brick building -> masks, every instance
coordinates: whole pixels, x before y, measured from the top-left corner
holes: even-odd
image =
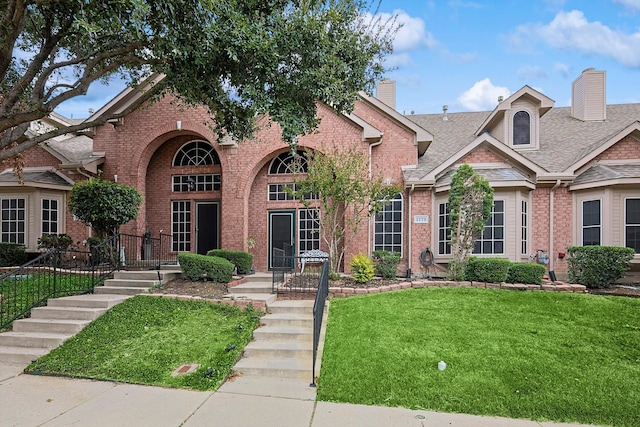
[[[317,132],[299,139],[299,148],[324,151],[347,145],[357,147],[369,160],[371,174],[404,189],[377,219],[372,219],[354,240],[345,259],[360,251],[370,254],[377,248],[402,252],[401,270],[417,276],[443,274],[449,257],[447,197],[451,178],[457,166],[466,162],[488,179],[496,191],[492,216],[474,250],[480,256],[506,257],[514,261],[530,261],[532,254],[544,251],[549,257],[548,268],[561,277],[566,270],[566,248],[571,245],[594,244],[628,246],[637,250],[635,262],[640,263],[640,104],[606,105],[606,72],[587,69],[573,82],[572,107],[554,108],[554,101],[528,86],[499,101],[494,111],[403,116],[394,109],[394,84],[385,80],[378,88],[378,99],[362,93],[351,115],[341,115],[320,104],[318,112],[321,122]],[[32,251],[42,233],[68,233],[80,242],[91,234],[89,229],[71,218],[66,208],[67,193],[73,182],[100,173],[102,178],[132,185],[141,191],[144,201],[138,220],[124,226],[121,231],[140,235],[146,231],[172,233],[174,250],[204,253],[210,248],[247,249],[247,241],[251,238],[257,243],[251,250],[258,271],[269,270],[275,250],[291,244],[296,253],[323,247],[317,234],[319,210],[291,200],[283,186],[293,183],[292,164],[300,160],[281,139],[278,125],[264,121],[254,139],[237,142],[218,139],[207,125],[205,109],[182,108],[167,97],[117,120],[78,136],[68,135],[26,152],[22,186],[9,170],[0,174],[0,194],[2,213],[2,241],[21,241]],[[124,110],[139,93],[128,88],[91,116]],[[35,126],[53,126],[70,121],[55,114]],[[435,264],[426,268],[422,264],[426,248],[430,248]]]

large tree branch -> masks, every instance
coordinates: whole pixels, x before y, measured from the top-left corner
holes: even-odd
[[[139,99],[135,102],[131,104],[128,108],[117,114],[104,115],[95,120],[82,122],[82,123],[66,127],[60,128],[29,138],[29,136],[24,133],[28,127],[29,123],[23,124],[27,127],[20,133],[21,137],[12,139],[10,135],[4,135],[0,140],[0,160],[4,160],[13,157],[23,151],[49,139],[62,135],[78,132],[93,127],[99,126],[104,124],[111,120],[124,117],[136,109],[155,95],[156,91],[152,89],[143,92]],[[17,144],[12,146],[15,141]],[[13,132],[8,131],[9,134]]]

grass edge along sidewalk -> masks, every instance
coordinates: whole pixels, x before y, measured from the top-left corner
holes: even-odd
[[[532,292],[528,293],[468,288],[425,288],[333,300],[330,307],[318,393],[319,400],[517,418],[625,426],[640,426],[640,362],[640,300],[579,294]],[[437,367],[441,359],[447,363],[445,371],[439,371]]]

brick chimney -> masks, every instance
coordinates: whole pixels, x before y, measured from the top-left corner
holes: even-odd
[[[597,71],[593,68],[589,68],[584,70],[580,76],[572,83],[572,98],[571,113],[574,118],[584,121],[602,121],[606,120],[606,71]]]
[[[378,83],[376,87],[376,98],[381,101],[395,110],[396,108],[396,82],[388,79],[384,79]]]

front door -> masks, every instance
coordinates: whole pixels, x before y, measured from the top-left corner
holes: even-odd
[[[196,205],[196,231],[197,253],[205,255],[210,249],[219,249],[219,204],[215,202],[198,202]]]
[[[278,267],[284,267],[282,257],[289,257],[293,255],[294,251],[294,237],[295,211],[274,211],[269,213],[269,268]],[[286,263],[291,263],[293,259],[287,259]]]

